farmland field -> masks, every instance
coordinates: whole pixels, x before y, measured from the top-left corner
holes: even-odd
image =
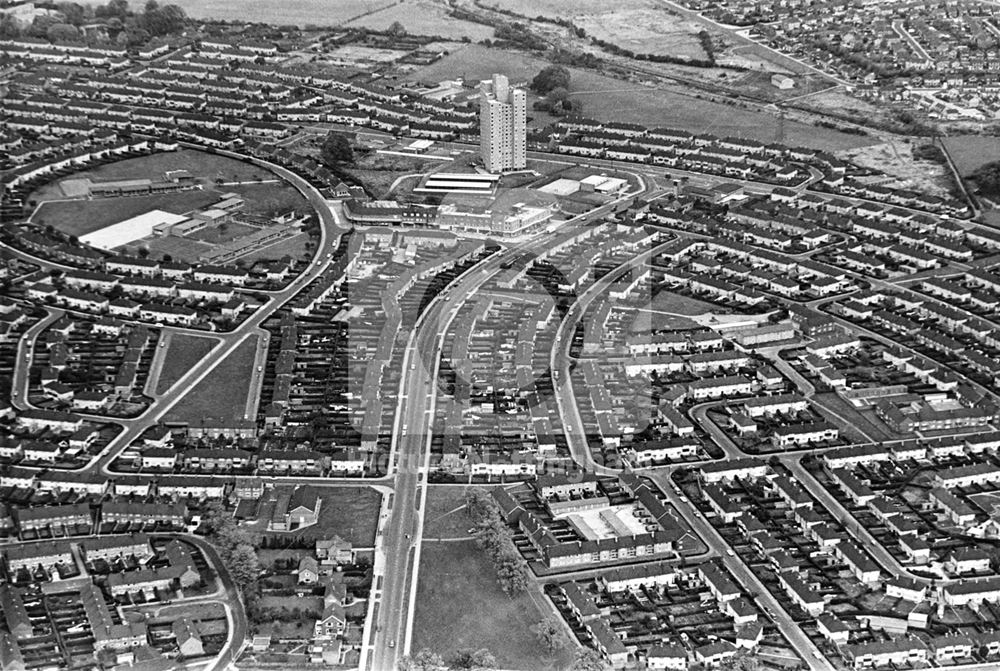
[[[154,209],[159,209],[177,214],[182,214],[193,209],[204,207],[218,200],[219,195],[215,192],[196,190],[147,196],[120,198],[106,198],[91,200],[52,201],[41,203],[31,218],[32,223],[44,226],[49,225],[64,233],[75,236],[81,236]]]
[[[411,1],[392,5],[349,22],[345,25],[370,28],[376,30],[385,30],[397,21],[401,23],[409,34],[438,36],[449,39],[459,39],[466,36],[475,41],[493,38],[493,27],[468,21],[461,20],[448,16],[442,4],[428,0]]]
[[[208,19],[231,20],[253,23],[257,22],[278,25],[294,24],[301,26],[311,25],[328,26],[338,25],[364,13],[394,4],[394,0],[285,0],[281,2],[269,0],[256,0],[252,2],[235,2],[231,0],[172,0],[171,4],[179,5],[189,17],[197,19]],[[105,0],[84,0],[84,4],[106,4]]]
[[[163,365],[156,383],[156,393],[160,394],[166,391],[192,367],[200,361],[216,344],[215,340],[203,337],[173,332],[170,336],[170,341],[167,347]]]
[[[1000,160],[1000,137],[972,135],[950,136],[942,139],[959,172],[963,176],[968,176],[981,166],[992,161]]]
[[[785,144],[834,151],[875,144],[878,140],[788,120],[782,125],[778,118],[762,111],[730,105],[664,88],[654,88],[605,76],[584,70],[571,69],[570,93],[572,98],[583,102],[583,115],[601,120],[612,120],[681,129],[696,133],[710,133],[721,136],[730,135],[755,139],[764,142],[774,142],[783,131]],[[408,78],[415,81],[435,81],[452,78],[461,72],[469,80],[486,79],[494,72],[504,73],[515,83],[527,83],[548,63],[528,55],[471,44],[454,51],[436,63],[414,70]],[[538,114],[531,126],[545,125],[550,119]],[[535,115],[530,109],[533,96],[529,93],[529,115]]]
[[[609,4],[601,0],[491,0],[486,6],[494,6],[529,17],[544,16],[550,18],[570,18],[576,16],[590,14],[600,14],[609,10]],[[621,0],[613,6],[622,10],[648,9],[657,7],[655,0]]]
[[[572,653],[572,648],[550,654],[542,648],[531,628],[550,611],[546,608],[542,610],[544,597],[533,584],[528,591],[512,598],[502,592],[496,580],[495,571],[484,553],[476,548],[474,540],[446,542],[425,542],[422,547],[413,634],[412,650],[428,648],[447,658],[459,650],[487,648],[494,654],[500,668],[527,671],[543,671],[568,668]]]
[[[258,340],[255,334],[246,339],[171,408],[164,417],[165,422],[187,422],[195,426],[205,420],[228,422],[244,418]]]
[[[690,59],[706,59],[707,55],[696,35],[702,27],[663,9],[622,9],[607,12],[607,5],[603,13],[577,15],[573,23],[585,29],[588,35],[619,46],[639,54],[643,53],[672,56]]]

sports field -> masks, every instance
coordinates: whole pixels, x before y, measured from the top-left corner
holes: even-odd
[[[31,197],[42,204],[31,219],[35,224],[50,225],[67,234],[80,236],[156,208],[179,214],[208,206],[218,201],[224,193],[235,193],[246,199],[245,212],[266,217],[294,210],[303,213],[311,211],[309,204],[299,191],[270,172],[252,164],[216,154],[188,149],[171,152],[161,152],[105,164],[73,174],[72,179],[88,178],[94,181],[109,181],[125,179],[162,179],[165,172],[175,170],[187,170],[201,189],[146,196],[81,200],[57,200],[64,197],[59,186],[60,180],[37,189]],[[180,250],[158,249],[158,253],[168,253],[178,258],[189,257]]]
[[[64,233],[78,237],[154,209],[158,209],[177,214],[183,214],[191,210],[207,206],[218,200],[219,196],[216,192],[196,190],[147,196],[120,198],[107,198],[91,200],[53,201],[42,203],[31,217],[33,223],[43,226],[51,226]]]

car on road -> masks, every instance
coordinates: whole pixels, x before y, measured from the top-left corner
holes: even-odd
[[[732,548],[728,548],[730,549],[727,549],[727,555],[731,557],[733,557],[735,556],[735,552]]]
[[[391,639],[389,643],[389,648],[394,648],[395,646],[395,639]]]

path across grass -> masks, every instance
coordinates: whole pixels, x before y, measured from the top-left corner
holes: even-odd
[[[247,338],[221,362],[171,409],[164,418],[164,422],[186,422],[196,427],[203,421],[213,421],[229,422],[243,419],[254,365],[258,336],[252,335]]]
[[[215,340],[199,336],[175,333],[170,336],[170,341],[165,352],[163,364],[156,382],[155,393],[160,394],[164,393],[188,371],[201,361],[216,344]]]

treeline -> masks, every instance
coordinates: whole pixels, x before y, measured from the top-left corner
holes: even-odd
[[[142,11],[133,11],[126,0],[111,0],[105,5],[86,5],[74,2],[39,4],[39,8],[51,10],[50,14],[36,16],[30,25],[22,27],[11,14],[0,15],[0,38],[14,39],[24,37],[47,39],[55,43],[85,43],[89,39],[96,43],[111,43],[124,47],[142,44],[151,38],[178,33],[185,27],[187,18],[183,8],[173,4],[160,5],[156,0],[146,2]],[[81,30],[82,25],[101,24],[100,30],[89,37]]]
[[[509,596],[525,591],[528,583],[524,561],[514,545],[511,531],[500,515],[499,508],[488,493],[480,489],[471,489],[466,496],[466,509],[475,526],[475,537],[477,547],[486,552],[494,567],[500,587]]]

